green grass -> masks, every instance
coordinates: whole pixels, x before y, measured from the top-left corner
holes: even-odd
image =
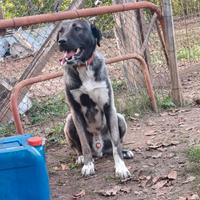
[[[115,97],[115,102],[118,112],[122,113],[128,118],[129,118],[136,115],[137,114],[142,115],[145,113],[150,111],[151,109],[149,98],[146,94],[147,93],[143,93],[136,95],[129,95],[125,93],[124,92],[123,96],[117,97]]]
[[[51,144],[61,144],[65,143],[64,132],[63,133],[64,125],[64,120],[66,116],[66,114],[68,110],[67,105],[65,101],[65,97],[64,94],[60,94],[51,98],[45,99],[39,101],[37,100],[33,100],[33,105],[29,111],[28,114],[28,118],[30,122],[31,123],[27,125],[33,125],[39,128],[37,132],[38,134],[41,130],[41,134],[44,134],[47,140],[47,146]],[[40,127],[44,128],[40,129]]]
[[[144,115],[144,114],[152,111],[150,102],[149,97],[146,92],[147,91],[139,91],[141,92],[136,95],[132,95],[127,93],[129,92],[125,91],[119,95],[115,95],[115,104],[118,112],[122,113],[128,118],[134,117],[137,113],[140,116]],[[174,108],[177,106],[173,103],[173,102],[171,97],[167,95],[166,96],[156,95],[157,105],[159,110]]]
[[[45,131],[45,137],[47,138],[48,144],[48,145],[51,144],[64,144],[66,141],[64,135],[64,123],[62,122],[55,124],[53,127],[49,128],[48,127]]]
[[[0,137],[9,136],[15,134],[16,132],[15,128],[13,124],[5,124],[3,125],[4,124],[0,125]]]
[[[200,61],[200,45],[196,45],[198,44],[192,46],[187,48],[188,47],[181,47],[181,48],[177,50],[177,59],[180,61],[186,61],[190,59],[190,60],[195,61]],[[151,62],[155,65],[159,65],[159,66],[163,64],[164,61],[163,60],[160,52],[155,50],[151,52]]]
[[[66,113],[68,110],[65,100],[64,95],[57,95],[59,96],[55,96],[46,100],[40,101],[35,100],[33,101],[33,105],[29,112],[29,116],[31,121],[31,124],[34,124],[46,122],[50,120],[51,118],[55,118],[57,117],[62,118],[66,116]]]
[[[124,91],[125,90],[127,90],[126,84],[124,80],[117,79],[113,79],[112,82],[112,87],[115,94],[117,94]]]
[[[189,162],[188,171],[195,174],[200,175],[200,148],[193,147],[189,149],[186,154],[187,154],[187,155]]]
[[[190,148],[186,151],[186,154],[189,162],[188,163],[186,167],[186,173],[193,174],[191,175],[195,177],[195,179],[192,183],[193,190],[195,190],[198,194],[199,196],[200,194],[200,164],[200,147],[192,147]]]
[[[177,51],[177,56],[178,60],[183,60],[192,59],[194,61],[200,61],[200,45],[193,45],[192,47],[188,48],[182,48]]]
[[[193,147],[189,149],[187,153],[188,158],[190,162],[196,162],[200,164],[200,148],[195,148]]]
[[[68,164],[70,170],[76,169],[80,168],[79,164],[72,162]]]
[[[159,108],[162,109],[168,109],[176,107],[176,106],[173,102],[172,98],[169,96],[167,96],[161,97],[157,95],[157,103]]]

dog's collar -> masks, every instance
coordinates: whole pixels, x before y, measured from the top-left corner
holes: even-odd
[[[94,60],[94,54],[95,56],[94,52],[91,57],[84,63],[82,63],[75,66],[80,67],[85,67],[89,65],[92,65]],[[64,65],[63,59],[60,60],[61,65]]]
[[[81,67],[85,67],[89,65],[92,65],[93,64],[94,56],[94,52],[91,57],[86,61],[86,63],[78,65],[76,66]]]

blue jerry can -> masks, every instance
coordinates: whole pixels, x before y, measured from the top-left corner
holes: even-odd
[[[41,138],[37,137],[34,137],[30,134],[25,134],[23,135],[0,138],[0,200],[50,200],[49,184],[48,175],[45,159],[44,149]]]

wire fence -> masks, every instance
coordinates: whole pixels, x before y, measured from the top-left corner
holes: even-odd
[[[184,98],[189,102],[193,102],[199,95],[198,91],[200,90],[199,83],[199,76],[200,54],[200,33],[199,35],[200,29],[200,1],[185,1],[181,0],[180,2],[173,6],[173,9],[180,7],[179,14],[174,13],[174,20],[175,34],[177,50],[177,54],[178,64],[180,75],[182,81],[183,91]]]
[[[13,120],[9,107],[10,92],[15,84],[21,80],[40,74],[45,74],[51,72],[63,71],[59,61],[63,55],[58,50],[56,43],[55,37],[51,37],[53,32],[59,22],[55,23],[43,24],[25,27],[20,27],[19,29],[7,30],[6,35],[1,36],[0,42],[7,44],[7,52],[2,53],[5,47],[0,50],[2,54],[0,65],[1,89],[0,96],[0,113],[1,119],[0,134],[9,134],[14,130],[12,126]],[[19,108],[23,123],[26,132],[42,133],[55,142],[60,138],[55,134],[62,132],[65,120],[68,110],[65,100],[63,79],[61,77],[34,84],[23,91],[19,101]],[[146,9],[143,10],[129,11],[112,14],[106,14],[101,16],[89,17],[87,19],[96,24],[103,34],[103,39],[101,45],[97,50],[103,53],[106,59],[121,55],[125,55],[129,53],[136,53],[141,54],[141,49],[150,26],[153,14]],[[144,86],[144,80],[138,61],[132,60],[108,65],[108,70],[111,77],[114,91],[116,97],[115,100],[118,111],[123,113],[129,117],[137,116],[149,110],[150,102]],[[170,79],[162,44],[161,44],[156,24],[154,24],[150,33],[144,56],[148,64],[151,77],[156,92],[158,104],[168,95],[170,88],[169,84]],[[101,6],[102,4],[94,5],[91,0],[91,6],[88,2],[87,7],[96,6]]]
[[[196,96],[199,96],[198,92],[200,88],[199,85],[199,75],[200,53],[200,1],[192,0],[191,1],[185,0],[173,0],[172,2],[175,36],[176,50],[178,68],[180,75],[183,88],[183,94],[185,101],[192,102]],[[160,0],[156,1],[151,1],[157,3],[162,10],[162,2],[165,2]]]

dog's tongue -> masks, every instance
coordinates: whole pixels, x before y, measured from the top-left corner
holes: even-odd
[[[73,56],[74,56],[75,52],[76,51],[71,51],[69,52],[65,52],[64,56],[65,58],[69,58]]]
[[[64,53],[64,57],[61,59],[60,60],[61,65],[64,65],[65,61],[70,58],[74,56],[75,55],[75,51],[73,51],[67,52],[67,51]]]

